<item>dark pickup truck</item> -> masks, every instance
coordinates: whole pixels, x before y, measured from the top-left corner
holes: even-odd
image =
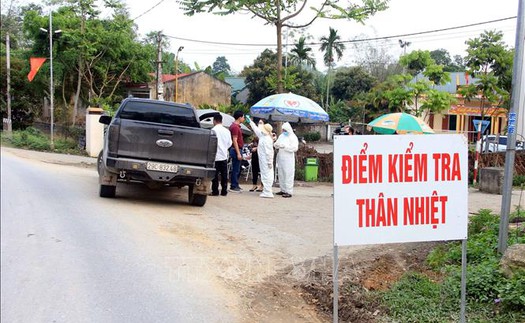
[[[98,194],[102,197],[115,197],[117,182],[143,183],[152,188],[173,187],[181,187],[188,186],[188,198],[191,205],[202,206],[206,203],[211,181],[215,173],[214,162],[217,146],[217,138],[210,130],[201,128],[195,109],[188,104],[181,104],[172,102],[133,98],[123,100],[114,117],[102,115],[99,122],[106,125],[104,137],[104,147],[99,156],[98,167],[100,190]]]

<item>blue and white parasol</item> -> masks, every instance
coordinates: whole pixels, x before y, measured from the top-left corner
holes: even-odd
[[[283,93],[269,96],[259,101],[250,108],[250,114],[254,117],[264,118],[265,119],[275,121],[303,123],[312,123],[329,121],[329,116],[319,105],[309,98],[291,93]]]

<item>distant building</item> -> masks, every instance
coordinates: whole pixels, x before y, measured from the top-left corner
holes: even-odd
[[[506,127],[508,110],[497,106],[486,107],[482,110],[480,106],[480,96],[469,101],[465,100],[457,91],[460,87],[470,84],[474,84],[479,80],[470,76],[463,72],[455,72],[450,73],[451,81],[446,84],[434,87],[436,90],[448,92],[455,95],[457,102],[448,109],[441,113],[424,115],[425,119],[432,128],[438,133],[443,132],[465,133],[471,142],[476,140],[476,131],[473,120],[482,120],[482,113],[484,116],[483,120],[490,122],[484,134],[500,134],[504,132]]]
[[[226,82],[219,79],[204,72],[196,72],[175,75],[167,74],[162,75],[163,89],[163,97],[165,101],[173,101],[185,103],[189,103],[197,108],[203,105],[211,106],[226,105],[231,105],[231,85]],[[149,83],[133,84],[126,85],[127,91],[127,95],[130,96],[145,98],[156,98],[156,82],[152,73],[152,79]],[[177,93],[177,98],[175,98],[175,89]]]
[[[232,89],[231,96],[236,100],[241,103],[246,104],[248,99],[249,91],[249,90],[246,85],[245,81],[246,77],[227,77],[226,76],[225,81],[231,85]]]

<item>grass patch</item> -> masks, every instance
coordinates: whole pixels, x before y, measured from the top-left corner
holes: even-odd
[[[481,210],[478,215],[472,217],[469,226],[469,237],[467,243],[467,316],[469,322],[525,322],[525,271],[516,273],[512,278],[505,277],[500,270],[500,257],[497,251],[497,243],[499,228],[499,217],[492,214],[490,210]],[[389,319],[400,322],[459,322],[461,275],[461,243],[451,242],[435,248],[429,255],[427,259],[427,265],[433,270],[442,274],[444,278],[437,282],[423,274],[414,272],[407,273],[389,290],[381,293],[382,303],[388,310]],[[508,246],[518,243],[525,244],[525,237],[522,229],[518,228],[510,229],[508,242]],[[511,215],[511,221],[522,213],[520,209]]]
[[[33,127],[29,127],[24,130],[13,131],[10,137],[2,133],[2,145],[24,149],[40,151],[45,151],[76,155],[87,156],[87,154],[84,149],[80,149],[77,142],[73,139],[60,136],[54,137],[54,149],[51,149],[51,145],[49,137],[41,131]]]

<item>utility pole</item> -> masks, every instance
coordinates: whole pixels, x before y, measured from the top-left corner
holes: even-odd
[[[401,40],[400,38],[399,41],[400,46],[403,50],[403,55],[406,55],[406,50],[409,45],[410,47],[411,42]],[[403,65],[403,74],[405,74],[406,73],[406,69]]]
[[[57,34],[58,37],[62,31],[61,30],[57,30],[53,32],[52,25],[52,10],[50,10],[49,15],[49,30],[43,29],[45,28],[40,28],[41,31],[47,33],[49,36],[50,70],[50,147],[52,151],[54,148],[54,92],[53,69],[53,34]]]
[[[505,157],[505,165],[503,189],[498,240],[498,252],[503,254],[507,248],[509,217],[512,192],[513,172],[516,149],[516,122],[519,118],[520,112],[519,103],[524,101],[525,91],[522,82],[524,73],[525,45],[525,23],[524,19],[525,13],[525,0],[520,0],[518,7],[515,47],[512,84],[511,105],[508,116],[508,128],[507,147]]]
[[[7,32],[6,35],[6,61],[7,83],[7,117],[4,121],[4,129],[6,129],[9,135],[11,134],[12,130],[12,124],[11,105],[11,101],[10,74],[11,69],[10,64],[10,39],[9,32]]]
[[[162,71],[162,33],[159,31],[157,35],[157,62],[156,67],[157,65],[156,72],[156,99],[159,100],[164,100],[163,95]]]
[[[174,102],[178,102],[178,74],[179,76],[178,70],[179,54],[184,48],[184,46],[180,46],[177,51],[175,61],[175,85],[174,98]]]
[[[53,48],[52,46],[53,42],[52,19],[52,10],[50,10],[49,15],[49,33],[48,31],[49,37],[50,59],[50,146],[51,150],[54,150],[54,101],[53,103],[54,97],[54,92],[53,69]]]

